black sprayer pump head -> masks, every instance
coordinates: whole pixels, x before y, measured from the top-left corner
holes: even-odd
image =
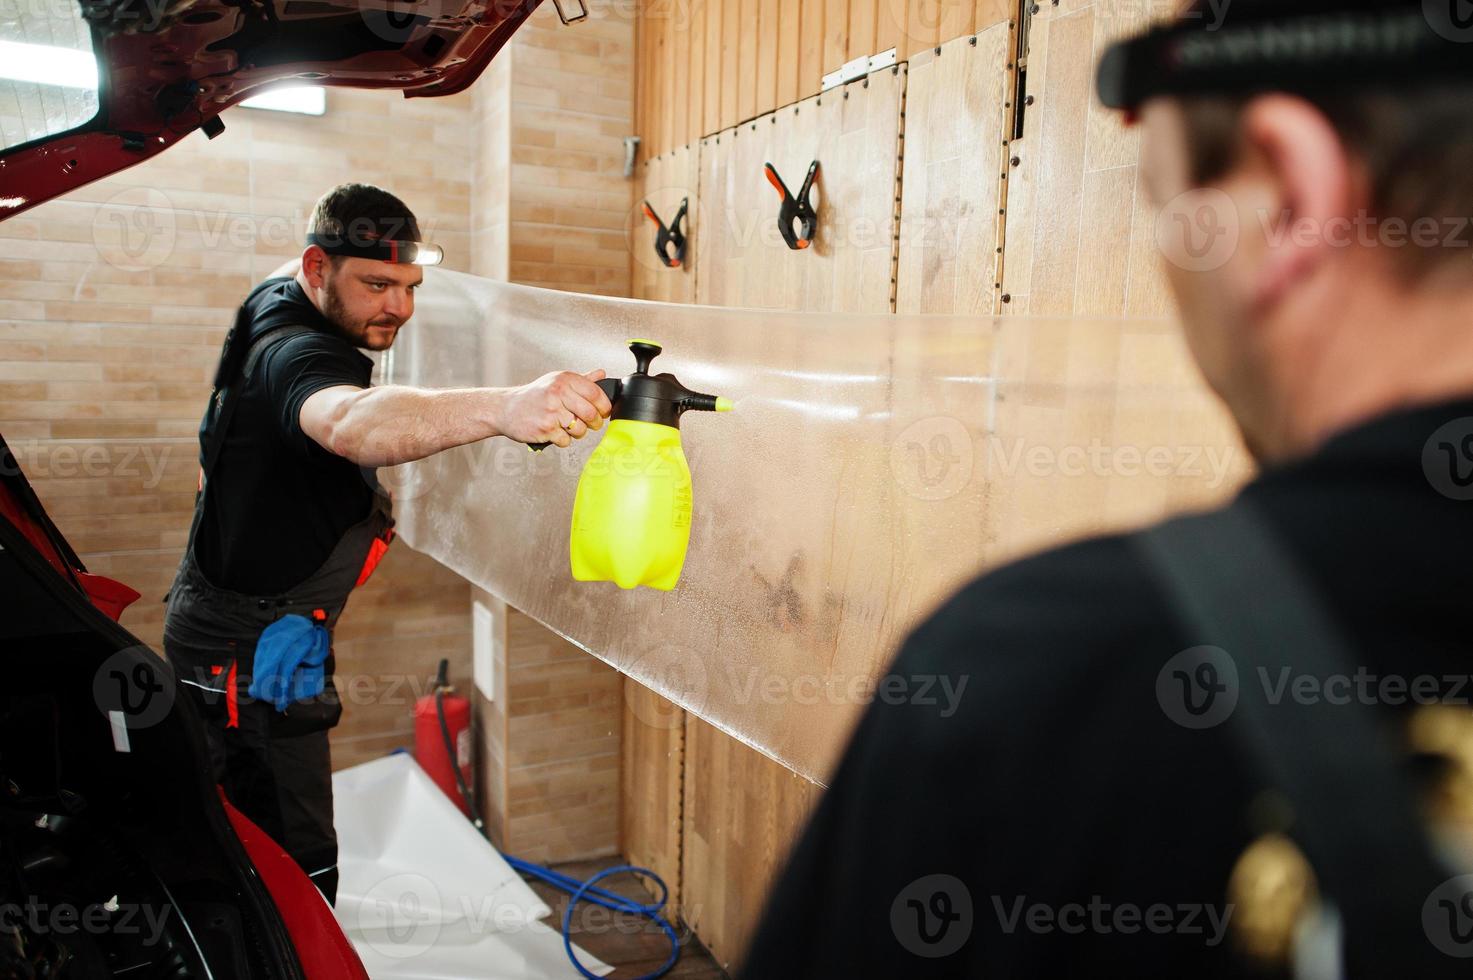
[[[613,406],[611,420],[623,419],[658,423],[678,429],[680,416],[687,410],[727,412],[733,408],[732,402],[726,398],[689,391],[671,374],[652,376],[648,373],[651,362],[663,349],[649,340],[629,340],[629,346],[636,359],[636,371],[623,379],[605,378],[597,382]],[[552,444],[544,442],[527,445],[532,452],[540,452]]]
[[[671,374],[650,375],[650,363],[663,349],[651,341],[635,339],[628,344],[636,360],[635,372],[617,382],[613,393],[604,388],[614,405],[612,420],[630,420],[650,422],[678,428],[680,417],[685,411],[729,411],[732,406],[729,400],[713,395],[699,393],[687,389]]]

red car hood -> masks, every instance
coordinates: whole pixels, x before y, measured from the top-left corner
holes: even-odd
[[[235,104],[282,82],[402,89],[407,97],[450,95],[469,86],[541,0],[421,0],[415,4],[374,0],[263,0],[259,3],[211,0],[99,0],[87,5],[98,71],[100,110],[94,120],[76,129],[0,152],[0,221],[106,175],[145,161],[200,127],[212,136],[222,129],[219,113]]]

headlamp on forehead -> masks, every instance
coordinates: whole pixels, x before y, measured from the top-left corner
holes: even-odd
[[[327,255],[364,258],[396,264],[414,264],[422,266],[432,266],[441,264],[445,258],[441,246],[427,243],[383,238],[371,238],[349,235],[325,235],[313,233],[307,236],[306,244],[319,246]]]
[[[1335,3],[1276,1],[1244,10],[1236,3],[1221,24],[1212,28],[1199,19],[1185,19],[1107,48],[1098,68],[1097,91],[1104,106],[1133,112],[1152,97],[1190,95],[1240,95],[1266,91],[1283,91],[1304,94],[1350,88],[1458,78],[1473,82],[1473,26],[1462,25],[1449,14],[1439,19],[1438,11],[1447,12],[1451,3],[1391,2],[1387,0],[1345,0]]]

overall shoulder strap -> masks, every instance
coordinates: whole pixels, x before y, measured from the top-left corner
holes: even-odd
[[[314,328],[303,325],[283,325],[266,330],[251,340],[238,375],[218,379],[214,394],[216,412],[202,460],[202,487],[207,484],[224,444],[225,437],[245,380],[249,379],[264,352],[271,346],[296,336],[316,332]],[[236,329],[241,326],[238,319]]]
[[[1226,649],[1238,669],[1239,701],[1226,723],[1251,764],[1294,808],[1293,838],[1301,845],[1344,928],[1346,962],[1356,977],[1411,976],[1427,979],[1465,975],[1466,965],[1436,950],[1424,926],[1424,907],[1453,872],[1435,859],[1412,784],[1393,747],[1396,741],[1378,710],[1351,697],[1341,704],[1284,696],[1271,702],[1263,676],[1278,677],[1284,669],[1321,679],[1354,675],[1355,661],[1337,624],[1264,517],[1243,499],[1224,511],[1176,520],[1149,530],[1137,538],[1177,617],[1197,642]]]
[[[241,374],[241,380],[247,380],[252,376],[257,365],[266,351],[277,344],[298,336],[321,332],[314,328],[298,324],[272,327],[253,340],[248,352]]]

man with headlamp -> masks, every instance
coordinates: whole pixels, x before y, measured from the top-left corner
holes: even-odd
[[[343,711],[332,681],[331,633],[352,589],[366,581],[393,538],[390,504],[372,471],[494,436],[566,446],[602,425],[612,408],[596,382],[604,372],[554,372],[517,388],[436,390],[370,385],[373,363],[362,351],[386,351],[411,315],[424,267],[444,260],[441,248],[421,241],[417,219],[399,198],[370,185],[346,184],[331,189],[314,207],[303,252],[249,293],[227,338],[200,430],[201,470],[188,546],[168,597],[163,644],[177,675],[208,724],[214,773],[231,802],[287,849],[329,899],[334,900],[337,880],[328,733]]]
[[[1198,0],[1170,24],[1110,48],[1099,68],[1100,99],[1142,124],[1141,185],[1168,217],[1160,234],[1188,345],[1207,382],[1231,412],[1262,471],[1227,507],[1134,533],[1087,540],[1006,566],[974,580],[911,635],[890,670],[900,678],[971,677],[960,705],[871,704],[782,877],[744,963],[747,977],[1418,977],[1466,976],[1473,944],[1473,720],[1467,616],[1473,581],[1473,19],[1464,0],[1234,0],[1219,23]],[[1120,7],[1097,1],[1096,19]]]

